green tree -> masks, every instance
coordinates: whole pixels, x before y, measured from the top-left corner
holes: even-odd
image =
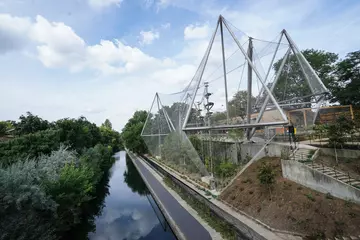
[[[113,152],[117,152],[122,149],[123,149],[123,147],[120,134],[116,131],[112,129],[112,125],[110,121],[111,120],[106,119],[104,123],[102,124],[100,128],[101,136],[102,136],[101,143],[108,146],[111,146],[113,150]]]
[[[125,146],[130,150],[137,153],[144,154],[142,153],[147,153],[147,147],[144,141],[141,136],[141,133],[145,123],[147,116],[147,112],[145,111],[136,111],[133,116],[134,117],[130,118],[123,129],[121,136]]]
[[[44,120],[36,115],[34,115],[30,112],[27,112],[26,115],[21,115],[19,119],[20,121],[16,123],[15,128],[16,134],[18,135],[22,135],[31,133],[35,133],[35,132],[49,129],[52,125],[46,120]]]
[[[261,184],[267,187],[270,193],[270,197],[271,195],[271,188],[275,182],[275,177],[276,175],[271,165],[263,162],[258,172],[258,174],[257,176]]]
[[[333,146],[337,148],[337,147],[341,147],[342,148],[346,141],[347,137],[349,137],[354,131],[354,126],[355,126],[354,122],[350,119],[344,116],[339,116],[335,122],[328,125],[327,128],[327,132],[329,139],[329,143]]]
[[[247,111],[247,101],[248,103],[247,96],[247,91],[238,91],[229,102],[229,116],[232,117],[237,117],[239,116],[244,119],[246,117]],[[256,98],[252,96],[251,97],[251,102],[252,106],[255,104]]]
[[[84,117],[80,117],[77,119],[69,119],[67,118],[59,120],[55,122],[55,128],[60,130],[60,141],[65,144],[76,150],[76,151],[80,153],[86,148],[94,147],[96,144],[101,143],[102,136],[99,128],[95,124],[90,122]]]
[[[4,134],[5,136],[8,129],[7,125],[8,127],[8,124],[4,121],[0,121],[0,137],[4,136]]]
[[[336,67],[336,73],[335,73],[337,80],[335,86],[331,89],[333,90],[333,94],[336,98],[336,100],[340,102],[340,104],[346,105],[351,104],[356,106],[360,106],[360,50],[347,54],[346,58],[338,63]]]
[[[304,77],[304,75],[295,55],[294,54],[290,54],[278,81],[274,89],[274,95],[277,100],[286,100],[294,98],[306,96],[311,94],[311,91]],[[336,61],[338,60],[338,55],[334,53],[328,52],[321,50],[307,49],[302,51],[304,56],[318,75],[325,85],[331,92],[336,87],[334,73],[336,65]],[[277,74],[283,59],[279,59],[274,65],[274,69]],[[296,102],[308,102],[312,99],[308,98],[300,99]],[[302,108],[302,105],[297,106]],[[310,107],[308,105],[304,107]]]
[[[112,129],[112,124],[109,119],[104,120],[106,121],[101,125],[101,127],[109,129]]]

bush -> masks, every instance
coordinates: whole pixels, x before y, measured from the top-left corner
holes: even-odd
[[[60,138],[59,131],[53,130],[47,130],[25,135],[8,141],[0,142],[0,163],[7,166],[16,161],[20,159],[24,160],[28,158],[36,158],[44,154],[49,154],[53,151],[59,148],[60,144]]]
[[[259,170],[258,175],[259,176],[257,176],[261,184],[262,184],[268,187],[270,191],[272,185],[275,183],[275,173],[273,170],[271,165],[269,164],[263,163]]]
[[[0,225],[2,230],[0,234],[1,239],[57,239],[63,232],[68,230],[80,221],[81,217],[86,209],[88,202],[95,197],[95,190],[102,177],[111,166],[114,160],[111,147],[106,147],[98,144],[95,148],[89,149],[81,156],[77,156],[76,152],[68,150],[67,148],[63,147],[47,156],[43,155],[35,159],[19,159],[9,166],[0,166],[0,212],[1,218]]]
[[[228,162],[222,162],[220,163],[218,171],[218,175],[226,178],[229,177],[233,176],[236,172],[236,164],[226,161]]]

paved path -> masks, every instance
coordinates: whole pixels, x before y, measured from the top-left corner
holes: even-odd
[[[176,224],[178,229],[182,234],[185,239],[193,240],[198,239],[204,240],[211,239],[211,237],[207,230],[185,209],[178,202],[164,187],[149,171],[143,164],[145,164],[132,154],[130,154],[133,161],[140,173],[148,187],[151,192],[155,194],[154,198],[160,200],[161,204],[166,210],[172,219],[171,220]]]

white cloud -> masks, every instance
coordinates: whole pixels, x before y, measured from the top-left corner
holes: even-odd
[[[47,67],[59,67],[70,66],[71,69],[74,70],[81,68],[81,64],[84,60],[84,55],[86,51],[85,41],[77,35],[71,28],[63,23],[55,22],[50,22],[41,16],[36,16],[36,22],[32,26],[30,32],[30,39],[31,39],[39,44],[37,47],[38,53],[38,57],[43,64]]]
[[[22,49],[27,43],[26,38],[23,36],[28,34],[27,33],[31,24],[30,20],[27,18],[14,17],[8,14],[0,14],[0,54],[8,52],[14,50]]]
[[[150,30],[152,31],[141,31],[140,34],[140,44],[143,45],[148,45],[153,43],[153,41],[160,38],[160,35],[158,31],[154,31]]]
[[[201,26],[192,24],[188,26],[187,26],[184,31],[184,38],[185,40],[194,39],[203,39],[208,37],[210,32],[210,28],[209,25],[205,24]]]
[[[88,0],[89,5],[93,8],[96,9],[100,9],[113,5],[120,6],[120,5],[123,0]]]
[[[168,29],[172,26],[171,25],[170,23],[164,23],[166,24],[162,24],[161,27],[163,29]]]

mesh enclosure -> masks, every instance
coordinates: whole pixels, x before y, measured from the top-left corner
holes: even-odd
[[[143,130],[142,136],[151,154],[160,162],[186,176],[195,180],[200,180],[203,176],[210,177],[215,181],[217,190],[223,188],[236,174],[261,148],[266,141],[274,138],[276,134],[285,135],[284,125],[291,121],[298,130],[306,130],[316,121],[326,121],[321,107],[324,103],[323,95],[327,90],[304,57],[296,48],[290,48],[289,39],[283,32],[272,40],[268,41],[251,38],[224,20],[222,34],[219,22],[211,38],[205,53],[192,79],[184,89],[172,94],[156,94]],[[255,147],[248,146],[251,136],[254,141],[260,144]]]

